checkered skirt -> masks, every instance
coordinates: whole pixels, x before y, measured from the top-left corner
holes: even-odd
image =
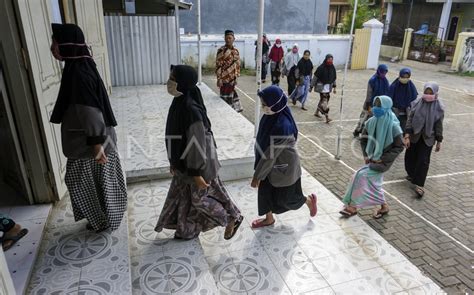
[[[109,226],[113,231],[119,227],[127,205],[127,193],[125,180],[118,153],[114,152],[107,154],[108,160],[106,164],[99,164],[93,159],[68,159],[66,169],[65,182],[70,194],[74,217],[76,221],[86,218],[94,230],[99,230]]]

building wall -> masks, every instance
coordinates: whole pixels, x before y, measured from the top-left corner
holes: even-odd
[[[469,30],[474,33],[474,4],[470,4],[466,3],[460,4],[454,3],[452,9],[452,13],[458,13],[462,14],[462,18],[460,26],[461,28],[461,32],[468,32]]]
[[[264,31],[268,33],[275,33],[284,34],[288,33],[309,34],[327,34],[329,6],[329,0],[265,0],[265,12]],[[201,0],[202,34],[223,34],[225,29],[232,29],[238,34],[251,34],[256,33],[257,29],[258,1],[254,0]],[[196,6],[196,0],[190,0],[194,4],[192,11],[180,11],[180,27],[184,28],[185,33],[189,33],[193,34],[197,33]]]
[[[435,32],[437,32],[437,28],[439,24],[440,19],[443,5],[442,3],[414,3],[413,6],[410,22],[410,27],[417,31],[423,23],[428,22],[431,27],[436,27],[436,29],[431,29]],[[393,13],[392,20],[390,26],[390,33],[399,31],[403,33],[403,28],[405,30],[408,19],[410,7],[409,3],[403,4],[397,4],[393,3]]]
[[[334,64],[338,67],[343,67],[349,48],[349,35],[328,35],[324,36],[306,35],[278,35],[282,41],[282,46],[285,52],[292,47],[294,43],[298,43],[301,56],[304,50],[309,49],[311,52],[311,58],[314,65],[320,64],[324,59],[326,54],[331,53],[334,57]],[[256,35],[236,35],[235,45],[239,50],[243,68],[255,69],[255,47]],[[202,56],[201,56],[203,67],[210,68],[215,68],[215,58],[218,48],[224,45],[223,35],[208,35],[202,37]],[[192,65],[197,65],[198,58],[197,53],[197,38],[194,34],[193,36],[181,36],[181,52],[183,62]],[[271,41],[275,41],[276,35],[267,35]]]

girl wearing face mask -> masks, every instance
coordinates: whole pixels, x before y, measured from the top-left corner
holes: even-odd
[[[313,68],[313,64],[310,58],[310,51],[305,49],[303,56],[300,60],[295,70],[295,75],[297,88],[289,95],[292,100],[293,105],[296,105],[296,102],[299,101],[301,102],[301,110],[308,111],[305,107],[305,103],[307,99],[310,88],[311,78]]]
[[[429,82],[424,85],[423,95],[417,99],[412,103],[406,126],[406,133],[404,139],[407,150],[405,156],[405,168],[408,175],[406,179],[415,185],[415,191],[420,198],[424,195],[424,186],[429,167],[432,148],[436,143],[435,152],[439,152],[441,148],[441,143],[443,139],[444,104],[438,98],[439,85],[434,82]]]
[[[73,24],[52,24],[53,34],[52,38],[51,53],[55,58],[64,62],[64,66],[59,93],[50,120],[53,124],[61,124],[61,136],[63,152],[67,159],[65,182],[69,192],[75,220],[88,219],[87,229],[99,232],[108,229],[114,230],[119,227],[127,205],[127,192],[117,148],[117,140],[115,130],[116,122],[106,89],[86,44],[83,32],[79,27]]]
[[[314,115],[319,118],[321,118],[320,113],[324,115],[326,119],[326,123],[330,123],[332,121],[329,117],[329,105],[328,107],[331,92],[336,93],[336,70],[333,64],[333,57],[331,54],[327,54],[323,62],[317,69],[312,80],[311,85],[311,89],[316,87],[316,91],[320,93],[320,100],[318,104],[317,109]]]
[[[258,228],[273,225],[275,221],[273,213],[280,214],[290,210],[296,210],[306,204],[309,209],[311,218],[317,214],[317,200],[314,194],[305,197],[302,191],[301,182],[301,169],[299,157],[295,146],[298,133],[297,127],[290,110],[287,106],[287,98],[282,89],[276,86],[269,86],[258,93],[262,103],[262,110],[264,114],[260,121],[255,150],[255,171],[251,186],[258,189],[258,212],[260,216],[265,215],[265,218],[252,221],[252,228]]]
[[[283,72],[287,77],[288,89],[288,95],[291,95],[296,87],[296,82],[295,71],[297,67],[297,65],[300,59],[300,56],[298,50],[298,45],[295,43],[292,48],[290,52],[289,51],[285,57],[284,65],[285,69]]]
[[[277,38],[273,47],[271,48],[269,56],[270,60],[271,77],[272,81],[272,85],[279,85],[281,72],[281,67],[284,55],[284,52],[282,47],[281,40]]]
[[[356,128],[353,133],[354,137],[358,137],[362,131],[364,127],[364,123],[372,116],[371,109],[372,104],[375,97],[389,94],[389,82],[386,77],[386,75],[388,72],[388,67],[384,64],[380,64],[377,69],[376,73],[371,77],[368,83],[366,98],[363,105],[363,109],[360,115],[360,118]]]
[[[216,147],[211,126],[200,90],[197,86],[197,72],[192,67],[184,65],[172,66],[169,80],[167,84],[168,92],[174,97],[168,115],[166,126],[166,144],[171,172],[173,176],[166,200],[155,229],[158,233],[165,228],[175,230],[175,239],[194,239],[201,233],[219,226],[225,226],[224,239],[231,239],[241,224],[243,219],[238,208],[232,201],[218,175],[220,164],[217,157]]]
[[[361,139],[361,145],[366,165],[359,169],[354,175],[343,199],[344,207],[340,212],[343,216],[350,217],[356,215],[359,208],[364,208],[377,205],[382,207],[372,216],[377,219],[382,217],[389,212],[389,208],[386,202],[382,186],[384,173],[389,170],[394,161],[403,150],[403,146],[402,131],[398,120],[392,110],[392,101],[390,97],[386,96],[379,96],[374,99],[372,111],[374,115],[366,122]]]
[[[392,98],[394,106],[393,105],[393,110],[400,122],[403,131],[405,131],[405,127],[410,106],[411,102],[417,98],[418,94],[417,90],[414,84],[410,79],[411,75],[411,70],[408,68],[404,68],[400,70],[399,77],[390,85],[389,92],[389,96]]]

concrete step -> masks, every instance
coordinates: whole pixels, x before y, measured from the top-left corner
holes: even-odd
[[[167,115],[172,98],[167,92],[165,85],[152,85],[151,86],[123,87],[114,87],[111,99],[119,124],[117,130],[121,157],[124,164],[128,182],[131,183],[149,180],[170,178],[169,168],[164,137]],[[250,177],[253,171],[254,148],[254,126],[246,119],[237,113],[206,85],[202,83],[200,87],[212,126],[218,148],[218,156],[222,165],[221,174],[223,180],[232,180]]]

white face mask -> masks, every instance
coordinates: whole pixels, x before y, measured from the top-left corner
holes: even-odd
[[[267,115],[271,116],[269,115],[274,115],[275,113],[275,112],[271,110],[271,107],[262,105],[261,109],[262,109],[263,114]]]
[[[407,84],[410,80],[410,78],[408,78],[400,77],[399,80],[402,84]]]
[[[174,97],[178,97],[182,95],[184,94],[182,93],[177,90],[177,86],[178,86],[177,82],[170,79],[168,79],[167,84],[167,89],[168,93]]]

